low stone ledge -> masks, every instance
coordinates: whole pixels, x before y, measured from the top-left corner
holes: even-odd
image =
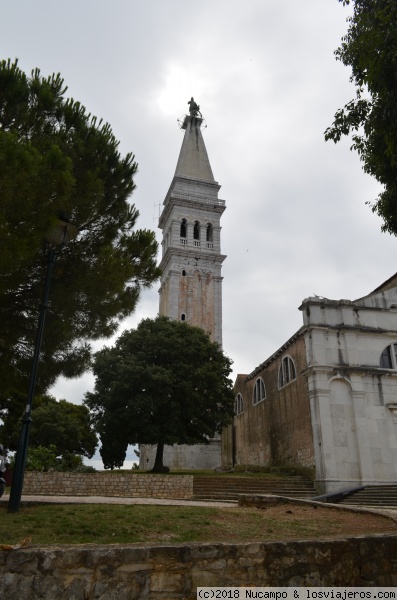
[[[195,599],[197,586],[237,587],[242,586],[275,586],[372,587],[376,586],[393,587],[397,585],[397,535],[375,535],[328,540],[227,544],[191,544],[155,546],[95,545],[74,546],[28,547],[12,552],[0,552],[0,600],[31,600],[37,598],[44,600],[118,600]]]
[[[118,474],[98,472],[92,473],[33,472],[26,472],[24,480],[23,493],[27,495],[87,496],[134,497],[146,497],[176,499],[193,499],[193,475],[185,475],[137,474],[132,473]]]

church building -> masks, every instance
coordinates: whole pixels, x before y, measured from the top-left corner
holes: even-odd
[[[314,471],[318,493],[332,493],[366,485],[389,484],[397,482],[397,273],[368,295],[355,301],[312,297],[305,299],[300,307],[303,319],[303,326],[270,357],[256,367],[250,374],[238,376],[236,381],[235,415],[234,422],[223,434],[223,466],[244,465],[256,465],[282,467],[304,467]]]
[[[222,264],[226,257],[221,252],[221,232],[220,219],[225,209],[225,201],[218,198],[220,186],[214,178],[202,134],[203,120],[198,106],[192,98],[189,102],[189,113],[181,121],[181,129],[185,132],[174,176],[164,201],[158,225],[163,232],[162,243],[160,302],[159,313],[204,329],[212,340],[222,345]],[[206,445],[184,445],[166,446],[164,450],[164,464],[172,468],[212,469],[221,465],[221,444],[219,436]],[[149,470],[153,466],[156,449],[150,446],[140,446],[140,468]]]
[[[397,274],[366,296],[357,300],[332,300],[318,296],[305,299],[300,307],[303,319],[303,326],[273,354],[249,373],[238,375],[235,386],[235,415],[233,423],[207,445],[183,445],[165,446],[163,463],[173,469],[213,469],[217,467],[232,468],[236,465],[287,467],[298,467],[313,471],[318,493],[330,493],[367,485],[395,483],[397,479]],[[222,345],[222,265],[225,258],[221,251],[221,219],[226,203],[218,197],[220,186],[214,178],[202,134],[203,121],[198,105],[191,98],[189,113],[180,121],[184,136],[174,176],[164,201],[159,226],[163,232],[161,261],[160,314],[201,327],[212,339]],[[140,446],[140,469],[151,469],[154,463],[155,446]]]

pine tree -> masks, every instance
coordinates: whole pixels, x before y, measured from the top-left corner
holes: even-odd
[[[122,157],[110,125],[92,117],[78,101],[65,98],[66,87],[60,74],[43,77],[37,68],[28,77],[14,61],[0,61],[0,239],[1,243],[0,268],[0,407],[14,394],[26,389],[33,351],[39,306],[42,298],[47,261],[46,233],[59,216],[66,217],[78,228],[78,236],[60,252],[55,262],[38,378],[37,392],[44,392],[60,374],[70,377],[78,376],[89,367],[91,351],[87,340],[110,336],[115,332],[120,321],[134,311],[142,288],[150,285],[159,275],[156,260],[157,245],[153,231],[135,229],[139,211],[128,201],[133,189],[137,165],[132,154]]]

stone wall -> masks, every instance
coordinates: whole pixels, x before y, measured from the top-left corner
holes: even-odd
[[[327,540],[265,543],[173,545],[152,547],[111,545],[101,546],[70,546],[39,548],[35,547],[0,553],[0,600],[97,600],[196,599],[196,587],[207,586],[319,586],[390,587],[397,586],[397,536],[373,536]]]
[[[193,469],[198,470],[213,470],[221,465],[221,443],[220,436],[216,435],[208,444],[192,445],[188,445],[180,444],[172,446],[164,445],[163,461],[164,465],[169,466],[173,470]],[[140,445],[140,469],[145,470],[149,470],[153,468],[156,454],[156,446],[144,445]]]
[[[222,464],[226,466],[234,458],[235,464],[269,466],[294,466],[313,467],[315,463],[310,406],[306,376],[300,373],[306,368],[306,356],[305,343],[302,336],[298,336],[286,343],[284,351],[274,355],[249,375],[238,375],[235,386],[235,394],[241,393],[245,410],[234,418],[233,428],[224,432]],[[278,383],[279,371],[282,359],[289,355],[294,362],[297,377],[279,390]],[[266,391],[266,398],[254,405],[252,400],[255,383],[258,377],[262,377]]]
[[[79,474],[75,473],[49,472],[39,473],[26,471],[23,489],[23,494],[40,495],[93,496],[138,497],[169,498],[193,498],[193,475],[184,475],[138,474],[124,473],[126,474],[104,473],[100,472]]]

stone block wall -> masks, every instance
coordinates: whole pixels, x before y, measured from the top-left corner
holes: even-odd
[[[88,473],[38,472],[26,472],[24,481],[23,494],[37,495],[94,496],[136,497],[171,498],[193,498],[193,476],[185,475],[137,474],[126,473],[120,474],[102,472]]]
[[[232,544],[202,544],[155,546],[125,546],[117,545],[63,546],[23,548],[15,552],[0,552],[0,600],[31,600],[37,598],[44,600],[116,600],[196,599],[196,587],[209,586],[227,587],[252,586],[273,586],[282,587],[299,586],[350,587],[397,586],[397,536],[374,535],[333,540],[325,540]]]

